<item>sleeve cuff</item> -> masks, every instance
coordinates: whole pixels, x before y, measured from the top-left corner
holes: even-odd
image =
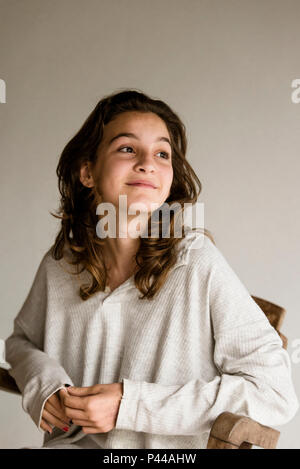
[[[56,385],[56,386],[52,384],[46,387],[43,391],[35,400],[32,408],[30,413],[33,420],[37,426],[39,431],[43,434],[45,433],[45,429],[44,431],[40,426],[41,421],[42,419],[42,415],[46,401],[49,398],[57,391],[66,387],[65,384]]]
[[[120,405],[115,428],[118,429],[137,431],[137,416],[138,404],[140,399],[141,387],[141,382],[137,382],[127,379],[123,378],[123,394]]]

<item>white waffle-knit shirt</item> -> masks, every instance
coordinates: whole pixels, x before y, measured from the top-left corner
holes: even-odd
[[[202,233],[189,230],[178,245],[178,257],[163,286],[152,300],[141,300],[132,276],[113,291],[98,292],[84,302],[78,294],[79,286],[91,279],[87,270],[80,274],[79,279],[66,272],[72,268],[64,259],[57,261],[52,258],[49,249],[42,258],[26,300],[15,318],[13,332],[6,340],[6,361],[12,366],[9,371],[22,393],[22,407],[44,435],[43,448],[79,447],[92,448],[205,449],[212,424],[220,413],[227,411],[247,416],[267,426],[279,426],[293,419],[299,407],[292,380],[290,359],[279,336],[218,248]],[[67,433],[55,427],[51,436],[40,427],[43,407],[47,399],[66,384],[78,387],[123,382],[123,393],[115,428],[107,433],[85,434],[80,427],[73,424]]]

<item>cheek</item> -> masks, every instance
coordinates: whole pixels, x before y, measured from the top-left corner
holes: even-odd
[[[127,179],[126,177],[128,170],[124,165],[118,164],[108,164],[102,168],[100,180],[99,184],[104,191],[111,192],[115,190],[119,186],[121,182]]]
[[[116,160],[115,164],[107,165],[106,171],[105,172],[110,180],[112,184],[114,183],[127,181],[128,177],[128,175],[131,171],[131,168],[127,161],[120,162],[122,161],[117,162]]]
[[[173,170],[172,168],[170,169],[165,171],[164,175],[163,176],[163,183],[164,189],[167,194],[169,194],[171,187],[173,179]]]

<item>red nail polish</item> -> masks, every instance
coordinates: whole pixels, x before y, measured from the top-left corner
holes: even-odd
[[[66,433],[69,429],[69,427],[63,427],[63,429]]]

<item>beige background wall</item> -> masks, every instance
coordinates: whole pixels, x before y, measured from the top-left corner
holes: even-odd
[[[1,270],[0,293],[1,297],[0,338],[5,339],[12,331],[13,321],[27,294],[42,256],[53,242],[59,224],[49,213],[57,208],[58,193],[55,169],[62,149],[103,95],[129,87],[136,88],[165,101],[180,115],[186,125],[189,139],[188,158],[204,186],[200,199],[205,205],[205,226],[213,232],[217,245],[251,293],[286,307],[287,314],[282,331],[288,336],[293,378],[298,396],[300,396],[300,247],[300,187],[299,183],[300,105],[291,101],[291,80],[300,77],[299,49],[300,43],[300,0],[128,0],[0,0],[0,78],[6,81],[6,103],[0,103],[1,200]],[[20,397],[0,392],[0,448],[42,445],[42,434],[22,408]],[[299,411],[293,420],[280,428],[279,448],[300,448]]]

